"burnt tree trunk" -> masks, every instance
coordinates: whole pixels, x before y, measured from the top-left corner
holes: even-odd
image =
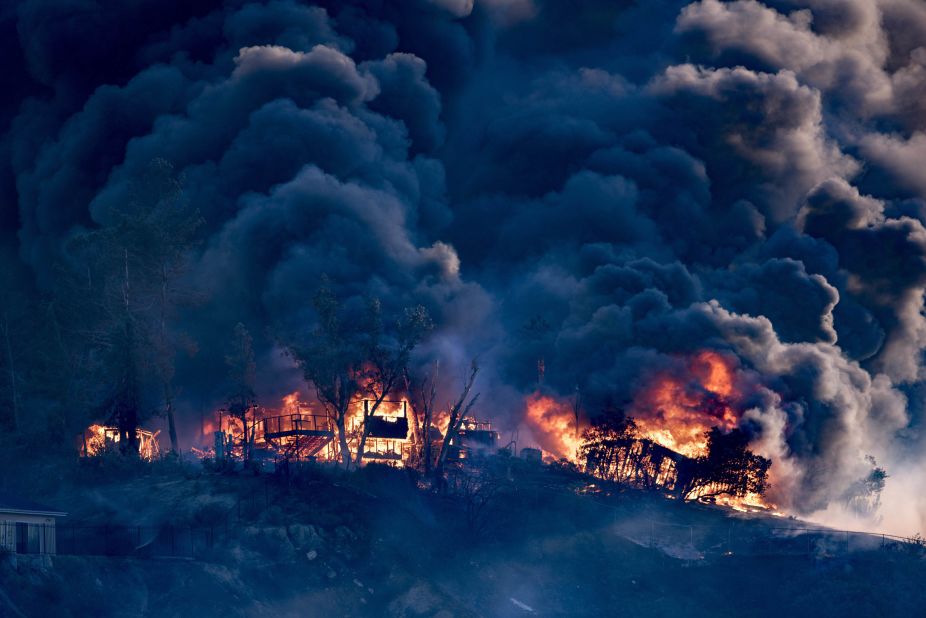
[[[168,422],[168,429],[172,452],[179,453],[179,446],[174,415],[173,402],[169,395],[166,401],[166,414]]]
[[[161,305],[159,329],[159,347],[161,376],[163,384],[165,403],[165,411],[168,422],[168,429],[171,448],[172,452],[179,453],[179,446],[174,415],[172,392],[172,382],[173,366],[170,347],[167,334],[167,309],[169,298],[168,284],[170,278],[165,264],[161,265],[160,299]]]
[[[458,400],[449,410],[449,421],[446,434],[441,445],[441,449],[434,470],[434,475],[439,478],[443,473],[443,469],[448,453],[450,440],[456,435],[463,420],[478,399],[479,394],[476,395],[466,403],[478,373],[479,367],[474,359],[471,366],[470,374],[465,384],[462,392]]]
[[[351,455],[346,434],[345,419],[345,413],[339,410],[337,412],[335,424],[337,428],[341,461],[345,469],[350,469]]]
[[[124,327],[124,336],[121,342],[120,377],[115,398],[114,415],[120,435],[121,451],[138,453],[138,438],[137,434],[139,401],[138,394],[138,374],[135,356],[135,335],[131,320],[127,318]]]

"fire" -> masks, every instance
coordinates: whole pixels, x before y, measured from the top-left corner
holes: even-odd
[[[716,504],[724,506],[739,512],[748,513],[769,513],[780,518],[784,515],[777,510],[777,506],[765,501],[762,496],[754,493],[749,493],[742,497],[724,495],[716,497]]]
[[[298,413],[300,405],[300,395],[299,391],[295,391],[283,397],[281,413],[288,414]]]
[[[705,453],[706,446],[705,432],[716,426],[728,430],[738,426],[738,416],[731,404],[736,398],[734,366],[719,352],[706,350],[698,353],[689,360],[684,375],[667,372],[656,374],[640,391],[631,407],[625,412],[634,418],[643,436],[667,448],[693,458]],[[543,449],[557,458],[565,458],[575,463],[584,425],[580,418],[578,429],[575,409],[571,403],[550,395],[535,392],[527,397],[525,419]]]
[[[445,435],[449,427],[450,419],[449,411],[446,409],[439,409],[434,412],[432,422],[440,431],[441,433]]]
[[[278,407],[252,406],[247,413],[249,452],[252,459],[310,459],[326,462],[341,462],[341,456],[334,413],[319,402],[305,403],[297,390],[282,397]],[[344,420],[345,435],[352,459],[356,457],[364,431],[365,417],[370,413],[377,421],[391,424],[407,419],[409,405],[406,398],[385,401],[373,412],[374,401],[359,397],[351,402]],[[212,432],[210,439],[214,436],[216,446],[197,452],[204,457],[214,456],[220,447],[225,457],[240,459],[245,455],[244,440],[245,434],[241,419],[223,410],[216,410],[214,419],[204,423]],[[364,446],[364,459],[379,459],[398,466],[403,464],[409,436],[399,437],[394,427],[387,437],[377,436],[368,431]]]
[[[726,430],[737,427],[738,417],[730,403],[736,396],[734,384],[734,370],[730,362],[718,352],[702,351],[689,360],[686,375],[682,376],[668,372],[657,374],[637,396],[627,415],[634,417],[642,433],[648,438],[664,446],[689,457],[703,455],[706,448],[705,432],[716,426]]]
[[[703,350],[689,359],[684,375],[668,372],[657,374],[638,394],[628,414],[634,417],[638,427],[645,437],[688,457],[698,457],[706,454],[707,444],[705,433],[715,426],[727,431],[738,427],[739,417],[734,404],[741,398],[736,386],[735,364],[717,351]],[[742,497],[724,495],[715,497],[714,503],[742,512],[771,512],[778,515],[776,506],[765,501],[761,495],[750,493]]]
[[[738,416],[730,403],[736,398],[734,366],[719,352],[706,350],[698,353],[689,360],[684,375],[665,372],[656,375],[638,394],[627,415],[634,417],[643,436],[685,456],[694,457],[704,454],[706,447],[705,432],[716,426],[728,430],[738,426]],[[576,414],[572,405],[552,396],[536,392],[527,397],[525,418],[544,449],[556,457],[575,461],[583,427],[576,428]]]
[[[83,455],[89,457],[99,456],[118,445],[121,439],[120,430],[115,427],[93,424],[84,432],[81,449]],[[138,428],[136,428],[136,437],[139,447],[139,456],[146,461],[151,461],[160,457],[160,449],[157,437],[161,431],[153,432]]]
[[[575,408],[570,404],[559,401],[553,397],[536,392],[527,398],[525,418],[544,451],[548,452],[558,459],[566,459],[573,462],[577,461],[577,456],[582,428],[581,424],[577,427]]]

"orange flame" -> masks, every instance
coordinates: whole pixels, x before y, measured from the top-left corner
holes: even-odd
[[[541,448],[558,459],[565,459],[576,462],[582,428],[581,423],[577,430],[575,410],[570,403],[559,401],[551,396],[535,392],[527,398],[525,419],[529,425],[535,438],[540,444]]]
[[[724,495],[716,497],[716,503],[739,512],[750,513],[768,513],[778,517],[782,517],[784,513],[779,512],[776,505],[766,502],[762,496],[754,493],[749,493],[742,497]]]
[[[98,456],[117,446],[121,438],[119,428],[97,424],[93,424],[86,429],[83,436],[82,455],[89,457]],[[157,437],[161,431],[153,432],[139,428],[138,427],[136,433],[139,457],[147,461],[156,460],[160,455],[160,449]]]
[[[287,452],[289,456],[299,452],[300,444],[306,445],[306,440],[302,440],[296,435],[267,438],[264,434],[264,420],[279,416],[289,417],[281,421],[284,426],[296,422],[290,417],[298,417],[299,429],[328,430],[334,433],[334,438],[318,451],[311,455],[318,461],[337,462],[341,460],[334,415],[319,402],[303,402],[298,390],[282,397],[279,408],[254,406],[248,413],[249,440],[252,454],[263,452],[276,453]],[[233,416],[222,410],[216,410],[214,419],[204,422],[204,429],[225,433],[228,446],[226,452],[233,458],[242,457],[244,450],[243,445],[244,429],[240,418]],[[345,434],[351,455],[355,457],[362,437],[367,405],[372,412],[373,402],[359,396],[350,403],[344,420]],[[370,457],[377,455],[390,461],[394,465],[402,465],[402,457],[408,439],[383,439],[368,435],[365,444],[365,452]],[[407,399],[403,397],[397,401],[391,400],[383,401],[375,413],[376,418],[396,419],[404,414],[408,407]],[[209,456],[216,451],[207,441],[205,448],[196,452],[202,456]],[[361,393],[375,392],[373,383],[367,383],[366,387],[361,389]],[[203,435],[211,437],[211,432]]]
[[[736,396],[733,366],[722,354],[712,351],[701,351],[688,362],[686,377],[667,372],[657,374],[647,386],[639,392],[628,414],[634,417],[640,430],[645,436],[662,445],[690,457],[704,454],[706,447],[705,432],[716,426],[726,430],[737,427],[738,417],[730,403]]]

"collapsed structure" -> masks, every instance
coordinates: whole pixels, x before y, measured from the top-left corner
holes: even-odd
[[[98,456],[119,448],[122,440],[122,433],[118,427],[98,424],[92,424],[79,436],[78,452],[83,457]],[[136,428],[135,435],[139,456],[146,461],[156,460],[160,455],[160,448],[158,440],[159,431],[152,432],[141,428]]]
[[[590,449],[587,454],[585,463],[586,471],[602,479],[643,489],[658,489],[674,495],[679,494],[686,485],[685,477],[691,468],[692,458],[672,450],[650,439],[637,437],[616,440],[597,449]]]
[[[446,463],[463,463],[498,454],[518,455],[516,437],[500,448],[499,435],[490,422],[464,416],[451,431],[448,415],[439,413],[433,424],[425,430],[410,412],[408,400],[358,400],[352,403],[340,427],[331,411],[321,403],[305,404],[293,392],[277,410],[253,404],[243,410],[219,409],[202,429],[202,438],[212,445],[194,450],[200,457],[223,465],[241,463],[261,467],[288,467],[291,462],[353,462],[356,466],[374,462],[397,467],[436,468],[442,453]],[[759,496],[765,483],[743,483],[767,473],[768,461],[745,450],[745,441],[741,446],[744,456],[718,465],[709,456],[711,436],[704,432],[697,433],[705,441],[696,452],[692,441],[679,442],[677,438],[693,432],[686,424],[676,437],[668,414],[660,409],[665,425],[654,425],[651,418],[641,429],[632,418],[623,419],[619,414],[605,416],[588,425],[579,442],[580,424],[576,409],[547,397],[534,397],[525,419],[543,440],[543,450],[529,446],[520,450],[520,458],[529,462],[564,461],[597,478],[625,486],[661,493],[673,498],[718,501],[736,507],[721,495],[748,497],[736,503],[762,507]],[[122,437],[118,428],[93,424],[81,438],[81,455],[99,455],[118,445]],[[136,435],[140,457],[150,461],[160,455],[156,432],[138,429]],[[714,427],[719,435],[732,435],[732,430]],[[671,438],[667,443],[658,437],[668,432]],[[668,445],[688,447],[684,453]],[[678,416],[688,419],[697,417],[680,412]],[[429,453],[430,467],[421,460]],[[716,418],[724,420],[731,415],[726,412]],[[546,450],[551,443],[555,450]]]
[[[341,449],[336,422],[328,411],[300,402],[295,395],[286,396],[282,410],[273,410],[253,405],[242,417],[230,414],[226,409],[219,410],[210,425],[214,446],[197,452],[204,457],[213,457],[217,460],[247,460],[257,462],[341,462]],[[415,445],[430,441],[432,466],[439,455],[446,431],[432,425],[425,436],[415,436],[410,422],[408,402],[404,400],[382,400],[376,407],[370,399],[357,402],[355,413],[345,420],[345,437],[348,450],[354,457],[363,441],[362,463],[376,462],[396,466],[417,465],[424,449],[416,449]],[[465,417],[456,433],[448,440],[447,461],[460,461],[497,452],[499,435],[490,422]]]

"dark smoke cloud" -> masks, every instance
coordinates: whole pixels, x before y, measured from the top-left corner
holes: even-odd
[[[926,190],[919,167],[925,153],[926,9],[914,0],[775,0],[565,3],[536,0],[439,0],[396,3],[268,1],[89,4],[27,0],[0,12],[1,51],[11,61],[0,118],[2,243],[15,248],[40,285],[48,285],[63,244],[77,228],[106,224],[126,206],[133,181],[155,157],[169,160],[183,178],[186,198],[206,219],[191,275],[206,301],[184,313],[182,327],[199,341],[200,354],[182,361],[185,398],[210,404],[220,399],[223,348],[235,323],[244,321],[255,335],[267,397],[298,386],[301,380],[274,344],[274,334],[311,328],[311,296],[324,273],[349,304],[376,294],[390,310],[423,302],[438,326],[418,360],[442,357],[454,376],[473,354],[483,358],[487,412],[508,427],[516,424],[519,397],[537,387],[537,358],[545,359],[545,388],[566,397],[579,388],[591,415],[607,402],[630,402],[653,371],[679,371],[686,355],[713,348],[731,359],[743,391],[740,407],[762,450],[776,459],[777,499],[802,513],[830,508],[867,469],[866,454],[896,469],[911,464],[923,413],[904,396],[921,392],[926,276]],[[923,526],[912,512],[901,524]]]

